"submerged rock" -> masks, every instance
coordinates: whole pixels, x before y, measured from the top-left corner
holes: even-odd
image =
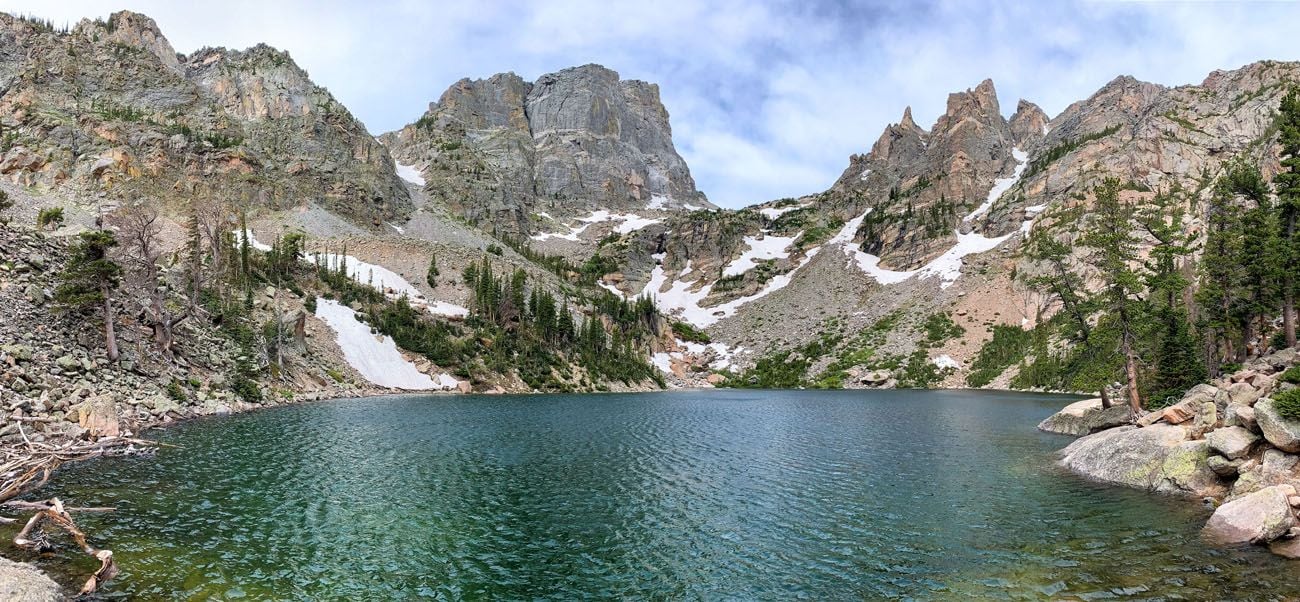
[[[1203,532],[1207,538],[1221,544],[1254,543],[1267,543],[1284,535],[1297,523],[1287,497],[1295,493],[1295,488],[1288,485],[1279,485],[1266,488],[1220,506],[1205,525]]]
[[[1113,405],[1109,408],[1103,408],[1101,398],[1094,398],[1074,402],[1041,422],[1037,428],[1046,432],[1076,436],[1081,436],[1128,423],[1130,414],[1127,406],[1123,404]]]
[[[58,585],[41,571],[30,565],[16,562],[0,557],[0,600],[8,602],[57,602],[65,599]]]
[[[1293,453],[1300,452],[1300,421],[1283,418],[1277,411],[1272,398],[1264,398],[1254,405],[1256,421],[1265,438],[1276,447],[1284,451]]]
[[[1206,462],[1211,453],[1210,444],[1203,440],[1190,440],[1187,427],[1164,424],[1155,424],[1145,428],[1119,427],[1092,434],[1078,439],[1062,451],[1061,464],[1075,473],[1099,481],[1170,494],[1193,495],[1200,497],[1221,495],[1225,488]]]

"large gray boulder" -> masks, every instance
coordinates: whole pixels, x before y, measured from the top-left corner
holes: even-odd
[[[1228,459],[1239,459],[1248,455],[1252,447],[1259,439],[1257,435],[1240,426],[1233,426],[1222,428],[1209,432],[1205,437],[1210,446]]]
[[[1254,407],[1256,421],[1265,439],[1280,450],[1293,453],[1300,452],[1300,421],[1284,418],[1277,412],[1274,401],[1270,398],[1265,398],[1256,403]]]
[[[1214,542],[1222,544],[1267,543],[1284,535],[1297,523],[1287,496],[1295,494],[1295,488],[1288,485],[1279,485],[1266,488],[1218,507],[1203,529],[1205,536]]]
[[[30,565],[16,562],[0,557],[0,601],[9,602],[54,602],[65,600],[58,585],[41,571]]]
[[[1113,405],[1109,408],[1103,408],[1100,397],[1074,402],[1041,422],[1038,426],[1041,431],[1074,436],[1082,436],[1101,430],[1123,425],[1129,422],[1130,413],[1128,407],[1121,403]]]
[[[1078,474],[1097,481],[1127,486],[1160,493],[1199,496],[1218,496],[1224,492],[1224,486],[1206,462],[1212,450],[1205,440],[1189,440],[1190,430],[1182,425],[1156,424],[1144,428],[1127,426],[1114,428],[1089,435],[1074,441],[1061,452],[1061,465]]]

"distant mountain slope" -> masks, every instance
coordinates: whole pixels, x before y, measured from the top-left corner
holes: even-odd
[[[68,186],[83,193],[162,197],[168,200],[202,197],[224,198],[237,204],[286,208],[314,201],[361,224],[374,225],[408,213],[411,201],[388,155],[357,120],[324,89],[314,84],[286,53],[263,45],[244,51],[205,49],[186,57],[177,54],[150,18],[131,12],[117,12],[106,21],[82,21],[69,31],[58,31],[41,22],[0,15],[0,173],[24,185]]]
[[[640,212],[713,207],[696,187],[688,167],[673,147],[668,113],[660,101],[657,85],[634,80],[621,80],[616,72],[597,65],[585,65],[538,77],[536,82],[527,82],[513,73],[498,74],[484,80],[463,79],[450,87],[418,121],[381,137],[399,161],[419,168],[430,195],[485,229],[516,235],[564,229],[553,223],[599,210]]]

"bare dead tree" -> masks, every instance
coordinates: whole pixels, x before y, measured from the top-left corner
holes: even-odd
[[[191,315],[189,306],[176,311],[167,296],[168,287],[161,273],[160,260],[163,253],[160,235],[162,228],[158,212],[151,207],[141,204],[121,208],[111,218],[111,223],[116,227],[124,249],[124,262],[129,268],[132,283],[136,289],[144,293],[146,299],[144,313],[153,333],[153,341],[158,350],[170,361],[174,356],[175,328]]]

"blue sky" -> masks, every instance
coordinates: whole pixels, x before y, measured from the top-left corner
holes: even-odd
[[[1295,28],[1300,21],[1300,4],[1285,2],[804,2],[723,0],[715,2],[580,0],[478,2],[249,0],[210,1],[118,0],[110,6],[99,0],[0,0],[0,10],[42,16],[62,25],[124,7],[153,16],[178,51],[187,53],[203,46],[247,47],[261,41],[286,50],[376,134],[412,121],[455,80],[512,70],[528,79],[569,66],[595,62],[617,70],[624,77],[657,82],[671,116],[675,142],[701,187],[715,203],[731,207],[824,190],[840,175],[850,154],[866,152],[887,123],[898,121],[905,106],[911,105],[918,123],[927,128],[943,110],[948,92],[970,88],[988,76],[995,81],[1004,114],[1012,112],[1019,97],[1034,101],[1053,116],[1122,73],[1168,85],[1200,82],[1210,70],[1234,68],[1258,59],[1300,60]]]

